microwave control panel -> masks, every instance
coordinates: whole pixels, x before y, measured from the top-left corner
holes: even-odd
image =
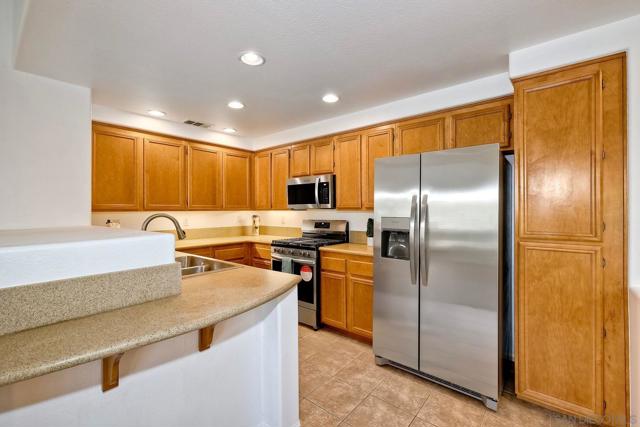
[[[318,194],[319,204],[327,204],[331,203],[330,200],[330,183],[328,182],[320,182],[318,188]]]

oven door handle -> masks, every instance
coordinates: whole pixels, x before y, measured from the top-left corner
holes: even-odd
[[[288,257],[293,261],[291,262],[296,262],[300,264],[305,265],[315,266],[317,262],[310,260]],[[283,258],[273,255],[270,258],[281,261],[282,259]]]

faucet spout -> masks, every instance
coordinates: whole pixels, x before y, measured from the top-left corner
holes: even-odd
[[[142,224],[141,229],[144,231],[146,231],[150,222],[157,218],[161,217],[169,219],[174,224],[176,231],[178,239],[182,240],[186,238],[186,233],[184,229],[180,225],[176,218],[168,214],[164,213],[159,213],[148,216],[150,217],[146,218]]]

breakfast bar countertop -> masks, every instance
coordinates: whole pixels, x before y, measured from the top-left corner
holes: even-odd
[[[5,335],[0,337],[0,386],[6,385],[103,358],[213,325],[262,305],[284,294],[295,286],[301,280],[299,276],[244,266],[190,277],[182,279],[182,294],[128,307]]]

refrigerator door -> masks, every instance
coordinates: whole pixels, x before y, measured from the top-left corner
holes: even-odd
[[[374,262],[374,275],[375,279],[374,296],[373,348],[376,355],[418,370],[419,332],[418,328],[419,312],[418,263],[418,239],[420,155],[408,155],[406,156],[376,159],[375,163]]]
[[[482,395],[497,400],[499,391],[500,348],[499,321],[500,315],[499,304],[501,280],[500,258],[501,200],[501,164],[499,148],[497,144],[422,154],[421,158],[420,285],[420,371]]]

